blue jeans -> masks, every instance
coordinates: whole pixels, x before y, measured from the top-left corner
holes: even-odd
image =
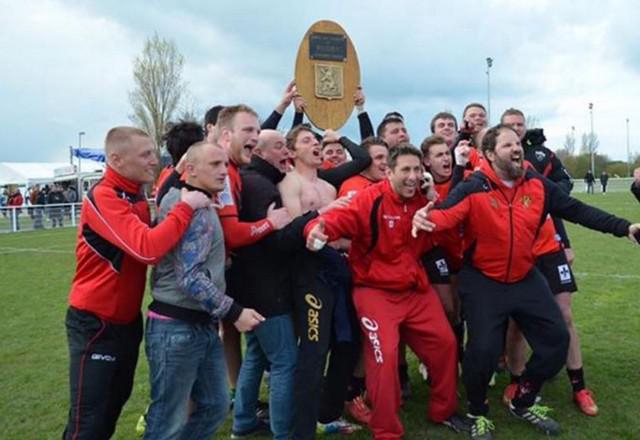
[[[293,411],[292,405],[293,397],[292,387],[296,361],[297,345],[292,317],[288,314],[268,318],[252,331],[246,333],[246,351],[239,375],[234,406],[233,432],[240,433],[251,429],[257,425],[256,408],[263,371],[270,365],[270,381],[269,408],[270,426],[274,439],[288,439],[291,427]]]
[[[226,417],[229,409],[226,367],[222,345],[215,325],[191,324],[178,320],[147,319],[145,339],[145,351],[148,359],[152,401],[147,414],[147,425],[143,439],[210,439]],[[195,411],[189,415],[189,399],[195,403]]]

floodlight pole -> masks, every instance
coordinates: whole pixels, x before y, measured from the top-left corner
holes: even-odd
[[[491,126],[491,97],[490,74],[490,70],[494,61],[491,57],[487,57],[486,60],[487,68],[486,72],[487,78],[487,126]]]
[[[590,128],[591,132],[590,139],[590,143],[591,165],[591,171],[594,176],[595,176],[594,152],[594,134],[593,111],[593,103],[589,103],[590,121]]]
[[[82,146],[82,137],[86,134],[83,130],[78,133],[78,161],[77,180],[77,184],[78,202],[82,201],[83,192],[81,174],[81,161],[80,150]]]
[[[626,121],[626,140],[627,156],[627,160],[628,176],[630,177],[632,176],[631,171],[631,163],[630,144],[629,119],[627,116]]]

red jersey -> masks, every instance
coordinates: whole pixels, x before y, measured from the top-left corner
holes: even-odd
[[[444,231],[440,231],[434,239],[436,241],[436,245],[441,247],[444,251],[451,270],[454,272],[458,272],[462,267],[463,259],[463,235],[461,227],[456,227]],[[434,184],[434,188],[438,194],[438,199],[435,204],[445,201],[448,196],[451,189],[452,180],[450,177],[447,181]]]
[[[361,190],[366,188],[371,185],[375,184],[375,182],[361,175],[355,175],[343,182],[338,193],[337,197],[349,196],[350,195],[352,196],[356,194]]]
[[[587,205],[569,196],[558,186],[531,170],[525,170],[525,174],[510,186],[498,178],[490,164],[483,160],[480,170],[459,185],[445,203],[438,206],[430,213],[430,220],[442,231],[464,222],[465,237],[470,237],[470,250],[472,265],[490,278],[505,283],[518,282],[527,275],[535,263],[533,247],[539,229],[549,213],[553,214],[595,230],[612,233],[617,236],[627,236],[629,222]]]
[[[419,192],[409,200],[404,200],[394,192],[389,181],[385,180],[360,191],[348,206],[332,210],[310,222],[304,229],[305,238],[321,218],[325,220],[325,232],[329,237],[329,241],[345,238],[351,239],[351,245],[349,263],[353,276],[354,286],[368,286],[383,290],[403,292],[410,290],[426,291],[429,285],[428,278],[420,260],[421,255],[433,246],[430,234],[420,234],[416,240],[411,236],[412,220],[414,213],[426,204],[426,198]]]
[[[187,203],[178,202],[163,222],[151,229],[149,207],[139,184],[123,177],[108,166],[103,178],[93,186],[83,201],[76,250],[77,266],[70,293],[69,300],[71,306],[92,313],[105,320],[116,323],[128,323],[135,320],[140,311],[145,285],[147,265],[156,263],[177,244],[190,223],[193,211]]]

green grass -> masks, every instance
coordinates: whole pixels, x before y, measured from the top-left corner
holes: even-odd
[[[0,235],[0,280],[2,340],[0,347],[0,431],[2,439],[60,439],[68,407],[67,354],[64,319],[70,282],[74,272],[75,230],[69,229]],[[639,399],[640,395],[640,275],[639,271],[640,248],[635,248],[627,241],[569,225],[569,231],[577,257],[574,267],[581,291],[574,297],[574,314],[582,339],[586,376],[589,386],[595,391],[600,410],[598,418],[588,418],[580,414],[571,402],[570,386],[563,372],[545,387],[543,393],[544,401],[555,409],[555,415],[562,425],[566,439],[640,439]],[[415,361],[411,367],[414,396],[407,404],[402,414],[407,439],[453,439],[462,437],[423,421],[429,389],[420,382]],[[148,401],[147,362],[141,353],[133,394],[123,411],[115,438],[120,439],[134,438],[134,425]],[[507,415],[498,401],[508,378],[504,374],[498,378],[498,386],[490,391],[491,415],[497,427],[495,434],[496,439],[539,439],[541,435]],[[605,195],[580,195],[581,199],[632,220],[640,221],[640,205],[628,193],[612,193]],[[230,425],[228,421],[216,438],[228,438]],[[368,434],[352,435],[353,439],[368,438]]]

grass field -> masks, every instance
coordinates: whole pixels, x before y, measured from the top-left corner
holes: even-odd
[[[2,298],[0,309],[3,342],[0,346],[0,434],[3,439],[60,439],[68,407],[67,352],[64,322],[69,286],[75,268],[74,257],[75,230],[69,229],[0,235],[0,294]],[[564,372],[545,387],[542,393],[545,403],[555,408],[555,416],[564,428],[563,439],[640,439],[640,271],[640,248],[635,248],[627,241],[569,225],[569,231],[577,257],[574,267],[581,291],[574,298],[574,314],[581,335],[587,383],[595,391],[601,414],[594,419],[581,415],[571,402],[570,386]],[[425,403],[429,389],[420,382],[415,361],[411,367],[414,396],[403,411],[407,439],[452,439],[463,437],[424,422]],[[496,425],[495,439],[540,439],[540,434],[510,417],[498,401],[508,376],[500,375],[497,387],[490,392],[491,416]],[[135,438],[134,429],[137,418],[144,409],[148,399],[147,362],[141,353],[133,395],[124,409],[115,439]],[[605,195],[580,195],[581,199],[634,221],[640,221],[640,205],[627,193],[612,193]],[[216,438],[229,438],[228,421]],[[363,432],[351,438],[369,438]]]

